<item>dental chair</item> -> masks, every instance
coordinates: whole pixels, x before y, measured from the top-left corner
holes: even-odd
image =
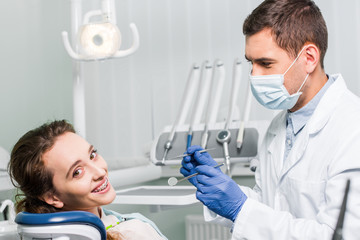
[[[48,213],[42,214],[23,212],[17,214],[15,221],[18,225],[18,232],[22,240],[43,240],[41,239],[51,240],[106,240],[106,230],[104,225],[98,217],[91,213],[83,211],[70,211],[66,212]]]

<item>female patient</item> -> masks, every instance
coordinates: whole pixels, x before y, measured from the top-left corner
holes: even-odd
[[[20,138],[12,150],[9,166],[9,171],[13,184],[21,190],[23,194],[18,194],[16,208],[17,212],[24,211],[35,213],[47,213],[63,211],[81,210],[90,212],[101,218],[107,230],[107,239],[166,239],[159,230],[154,223],[139,214],[131,214],[123,215],[101,208],[102,205],[110,204],[114,199],[116,194],[108,179],[108,173],[107,164],[92,145],[74,132],[73,126],[63,120],[49,123],[30,131]]]

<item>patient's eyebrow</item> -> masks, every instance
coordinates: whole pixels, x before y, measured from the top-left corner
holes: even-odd
[[[82,160],[78,160],[74,162],[70,167],[66,175],[66,178],[68,178],[70,173],[75,166],[79,164]],[[89,155],[94,147],[92,146],[94,145],[90,145],[89,149],[88,150]]]
[[[68,178],[70,173],[74,167],[78,165],[81,161],[82,160],[78,160],[74,162],[69,169],[66,175],[66,178]]]

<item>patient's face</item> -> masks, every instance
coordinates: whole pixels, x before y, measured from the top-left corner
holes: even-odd
[[[45,166],[49,168],[53,173],[53,182],[56,192],[53,199],[49,200],[51,205],[66,211],[71,210],[79,210],[88,211],[98,215],[98,206],[105,205],[111,203],[114,199],[116,194],[108,179],[108,174],[107,165],[104,160],[88,142],[78,135],[70,132],[64,134],[57,138],[53,147],[43,155]]]

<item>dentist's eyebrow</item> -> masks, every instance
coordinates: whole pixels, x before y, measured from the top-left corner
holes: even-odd
[[[252,62],[250,61],[259,62],[263,62],[261,61],[266,62],[275,62],[276,60],[272,58],[264,57],[263,57],[252,59],[246,55],[244,56],[246,60]]]
[[[70,173],[74,167],[75,167],[83,160],[78,160],[74,162],[70,167],[66,175],[66,178],[68,178]],[[92,146],[94,145],[90,145],[89,149],[88,150],[89,155],[94,147]]]

